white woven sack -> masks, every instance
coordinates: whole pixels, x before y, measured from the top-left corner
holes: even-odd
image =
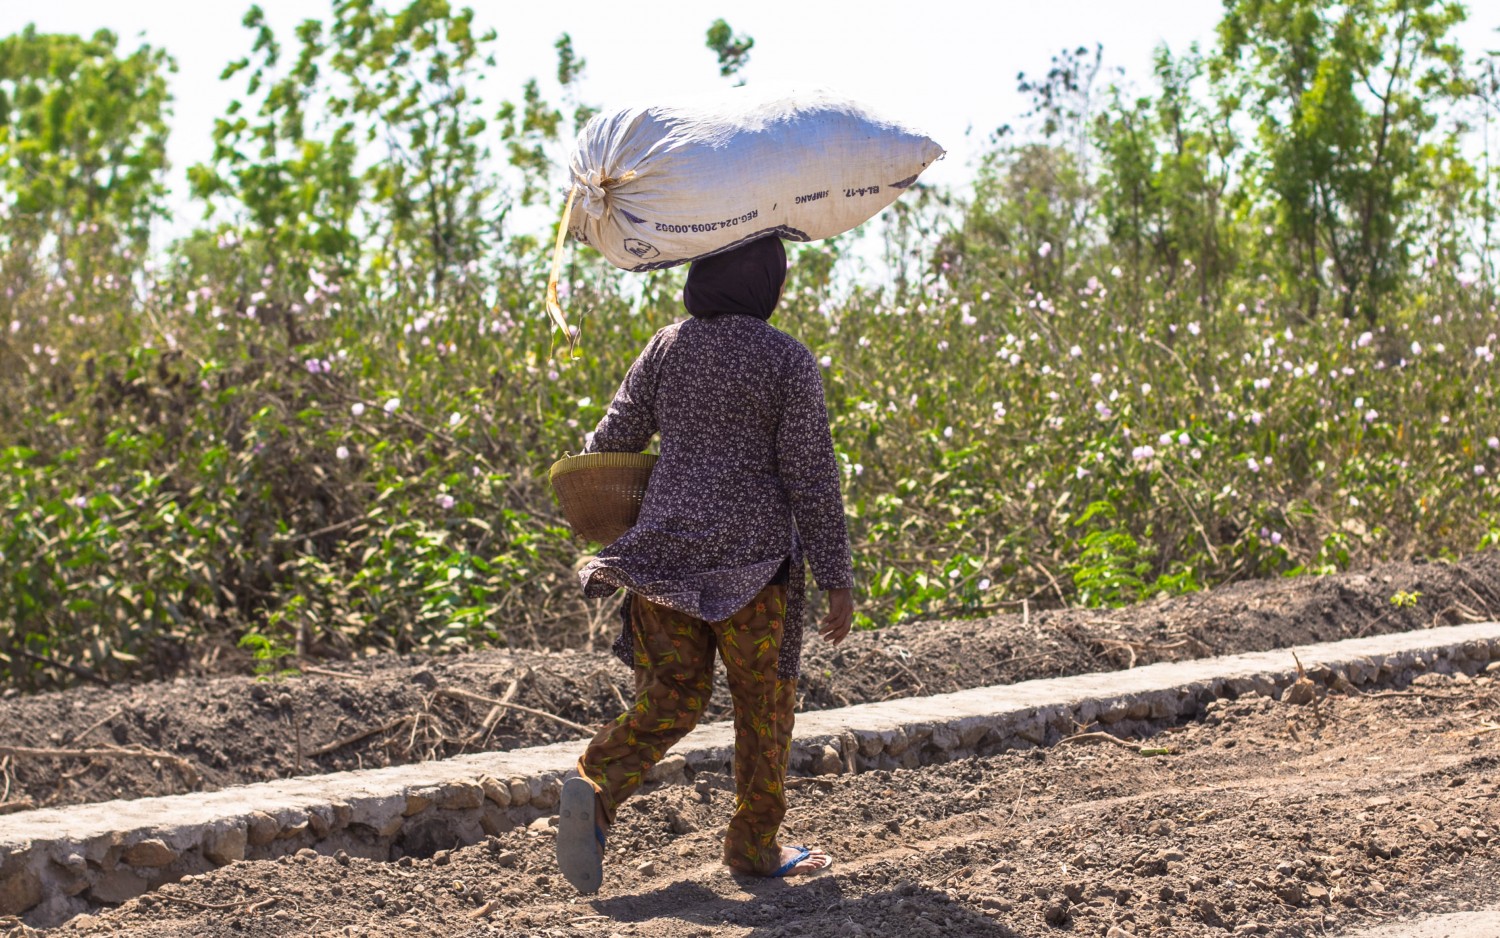
[[[760,236],[775,235],[791,241],[812,241],[837,235],[865,222],[893,201],[945,151],[925,134],[879,117],[855,102],[824,90],[804,91],[736,89],[711,101],[629,108],[597,115],[584,127],[571,160],[574,203],[568,228],[618,267],[636,272],[670,267],[719,252]]]

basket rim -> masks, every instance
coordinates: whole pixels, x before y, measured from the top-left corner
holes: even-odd
[[[643,453],[602,452],[565,456],[558,460],[549,468],[549,480],[577,470],[604,468],[652,468],[658,459],[658,455]]]

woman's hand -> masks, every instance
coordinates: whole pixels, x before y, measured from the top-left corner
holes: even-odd
[[[852,588],[828,590],[829,610],[822,620],[819,633],[826,641],[830,641],[836,646],[846,638],[852,626],[853,608]]]

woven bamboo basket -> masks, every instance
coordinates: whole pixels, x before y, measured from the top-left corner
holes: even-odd
[[[588,541],[610,544],[635,524],[652,470],[658,456],[638,453],[594,453],[562,458],[551,466],[549,477],[564,514],[575,534]]]

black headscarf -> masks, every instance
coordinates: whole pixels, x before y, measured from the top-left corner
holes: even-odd
[[[683,301],[688,313],[697,318],[709,318],[725,314],[747,314],[767,321],[777,305],[786,276],[787,264],[784,246],[777,236],[769,236],[751,241],[733,249],[692,262],[683,291]]]

